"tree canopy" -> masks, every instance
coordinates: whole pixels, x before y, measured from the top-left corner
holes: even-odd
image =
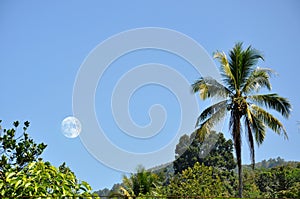
[[[191,196],[212,197],[210,196],[218,197],[225,196],[227,197],[231,195],[229,191],[228,187],[230,187],[230,182],[222,177],[222,172],[218,169],[211,166],[206,166],[198,162],[192,167],[190,167],[184,170],[179,174],[174,177],[169,184],[166,189],[167,195],[180,197]]]
[[[175,174],[181,172],[189,167],[193,167],[196,162],[202,163],[207,166],[211,166],[225,170],[229,171],[233,170],[236,166],[233,155],[233,144],[231,140],[226,140],[222,133],[216,133],[215,131],[211,131],[211,132],[207,138],[203,140],[196,136],[196,131],[191,136],[185,135],[181,137],[179,142],[176,147],[175,153],[177,158],[173,163]]]
[[[68,168],[63,165],[59,168],[54,167],[48,162],[39,161],[37,162],[32,162],[27,165],[22,169],[18,170],[15,168],[11,168],[7,171],[3,173],[0,179],[0,189],[1,191],[0,196],[5,197],[28,197],[32,196],[39,197],[44,197],[49,196],[58,198],[68,196],[72,197],[75,196],[90,196],[91,187],[85,181],[79,182],[74,173]]]
[[[127,190],[126,191],[129,195],[134,197],[151,193],[151,191],[155,189],[156,185],[155,183],[159,182],[158,181],[158,176],[155,174],[151,172],[146,170],[142,165],[138,166],[137,171],[136,173],[132,173],[129,177],[125,176],[123,176],[123,190]]]

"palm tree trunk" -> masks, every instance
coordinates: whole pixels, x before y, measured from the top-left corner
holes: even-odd
[[[244,197],[242,195],[243,190],[243,186],[242,173],[242,169],[241,160],[238,164],[238,179],[239,177],[238,186],[238,197],[240,198]]]
[[[238,111],[234,111],[233,113],[232,111],[233,123],[233,127],[232,132],[234,143],[235,150],[236,154],[238,170],[238,179],[239,177],[238,186],[238,197],[242,198],[243,187],[242,176],[242,168],[241,151],[241,147],[242,143],[241,138],[241,125],[240,121],[241,117]]]

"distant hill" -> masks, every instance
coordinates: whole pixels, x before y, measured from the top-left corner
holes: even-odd
[[[276,167],[281,166],[290,165],[296,167],[300,162],[296,161],[286,161],[282,158],[280,157],[276,157],[278,158],[271,158],[268,160],[264,160],[260,162],[255,163],[255,168],[260,169],[264,168],[267,169]],[[243,165],[244,168],[251,168],[251,165]]]
[[[174,172],[173,166],[173,162],[169,162],[158,166],[153,167],[148,169],[148,171],[150,171],[154,173],[166,172],[171,173],[173,174]]]

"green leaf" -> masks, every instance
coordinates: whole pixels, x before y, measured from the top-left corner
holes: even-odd
[[[5,195],[6,190],[4,189],[2,189],[1,194],[1,196],[5,196],[6,194]]]
[[[17,189],[17,188],[22,182],[22,180],[18,180],[15,185],[14,188]]]
[[[32,169],[36,164],[35,162],[30,162],[32,163],[28,164],[28,169]]]
[[[25,189],[31,185],[32,183],[31,182],[27,182],[24,187],[24,189]]]
[[[14,172],[12,172],[8,174],[6,178],[6,182],[7,181],[13,176],[17,173]]]
[[[15,128],[16,127],[17,128],[19,124],[19,121],[15,121],[13,124]]]

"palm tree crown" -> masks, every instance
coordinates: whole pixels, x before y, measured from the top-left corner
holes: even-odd
[[[255,162],[254,145],[255,140],[258,145],[263,143],[265,136],[267,127],[278,134],[282,134],[288,139],[286,131],[282,123],[274,116],[263,108],[272,109],[280,113],[283,117],[288,118],[291,110],[291,106],[288,100],[274,93],[268,94],[257,94],[263,88],[271,91],[270,77],[273,72],[272,69],[255,67],[259,60],[265,60],[260,52],[250,46],[246,49],[243,49],[242,43],[237,43],[229,53],[229,59],[226,54],[218,51],[214,53],[214,57],[220,62],[220,70],[222,77],[222,84],[210,77],[202,77],[195,82],[192,86],[194,92],[199,92],[201,100],[209,98],[216,98],[220,100],[204,110],[198,118],[196,125],[198,132],[201,137],[205,136],[215,124],[219,122],[221,118],[225,117],[227,112],[230,116],[229,121],[229,126],[232,136],[234,144],[238,166],[239,174],[239,196],[242,197],[241,164],[241,153],[242,137],[241,133],[243,127],[246,137],[249,144],[251,160],[253,167]]]

